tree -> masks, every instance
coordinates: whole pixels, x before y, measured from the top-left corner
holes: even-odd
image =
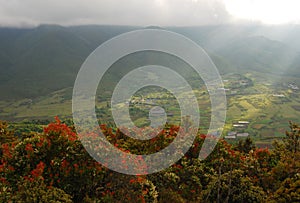
[[[279,160],[276,166],[273,168],[272,173],[273,178],[276,186],[273,189],[277,190],[280,187],[282,187],[281,183],[287,179],[287,178],[291,178],[292,181],[294,176],[300,173],[300,129],[298,125],[291,122],[290,123],[290,131],[286,133],[286,137],[281,140],[278,140],[274,142],[274,152],[278,158]]]
[[[253,184],[250,177],[246,176],[242,170],[235,169],[231,172],[225,173],[221,175],[220,182],[221,187],[220,188],[220,202],[230,202],[235,203],[246,202],[244,203],[251,202],[263,202],[265,197],[265,193],[262,188]],[[203,199],[207,202],[215,202],[218,198],[218,183],[219,179],[215,176],[215,180],[209,183],[208,189],[203,192]],[[230,180],[233,183],[229,184]]]
[[[252,150],[255,150],[255,147],[256,149],[255,145],[250,137],[247,137],[245,140],[241,140],[239,141],[237,147],[235,148],[241,152],[248,153]]]
[[[300,179],[299,174],[292,178],[288,178],[283,181],[280,186],[276,191],[273,196],[274,197],[269,198],[268,202],[275,203],[295,202],[300,202]]]
[[[298,125],[291,122],[290,123],[290,132],[286,132],[286,136],[284,140],[285,145],[287,150],[291,152],[294,155],[298,152],[300,151],[300,127]]]
[[[0,143],[2,144],[7,143],[11,143],[11,142],[16,140],[16,137],[14,136],[14,132],[8,129],[8,127],[9,127],[7,122],[1,121],[0,122]]]

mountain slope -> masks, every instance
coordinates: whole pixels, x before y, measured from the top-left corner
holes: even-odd
[[[254,36],[256,37],[251,37],[239,39],[229,44],[223,49],[217,52],[224,57],[240,69],[252,70],[260,72],[278,74],[289,74],[286,71],[291,65],[294,59],[300,56],[299,53],[286,45],[280,42],[271,40],[266,38],[262,36]]]
[[[78,71],[82,63],[91,52],[103,42],[119,34],[137,29],[141,29],[140,27],[118,26],[82,26],[64,27],[56,25],[42,25],[38,27],[29,29],[4,28],[0,28],[0,84],[1,100],[6,100],[26,98],[33,98],[39,96],[46,95],[54,91],[72,86],[74,82]],[[205,26],[201,27],[186,27],[166,28],[166,29],[180,33],[192,39],[204,48],[209,54],[219,70],[223,74],[228,72],[245,71],[255,71],[267,73],[271,73],[291,75],[300,75],[300,55],[297,50],[286,45],[282,42],[269,39],[266,36],[271,36],[272,29],[255,26]],[[120,72],[121,64],[119,69],[111,70],[109,78],[115,79]],[[258,36],[258,30],[265,30],[266,37],[262,33]],[[132,61],[127,64],[133,64],[136,63]],[[296,35],[291,35],[294,40]],[[165,60],[160,59],[162,63]]]
[[[84,29],[79,28],[68,28],[52,25],[44,25],[36,28],[32,29],[15,36],[12,40],[8,40],[10,44],[1,44],[0,59],[0,71],[1,75],[0,90],[2,93],[1,99],[11,99],[29,97],[34,97],[47,94],[53,91],[67,87],[72,86],[75,80],[76,75],[80,67],[83,62],[93,49],[100,45],[104,41],[112,37],[113,33],[109,36],[102,37],[99,35],[97,44],[92,39],[88,39],[80,35]],[[6,36],[0,34],[3,38],[0,40],[5,41]],[[95,35],[100,34],[96,32]],[[18,30],[14,32],[20,32]],[[101,33],[102,28],[99,32]]]

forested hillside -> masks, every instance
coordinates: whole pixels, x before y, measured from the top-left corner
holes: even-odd
[[[68,126],[56,117],[56,121],[45,126],[42,132],[32,132],[24,133],[18,137],[14,137],[14,131],[9,124],[4,122],[0,123],[1,154],[0,167],[0,202],[7,202],[103,202],[251,202],[300,202],[300,129],[298,125],[290,123],[290,129],[282,139],[278,139],[273,143],[274,149],[262,148],[257,148],[249,138],[234,145],[229,144],[221,139],[212,153],[203,161],[198,160],[198,154],[204,140],[210,138],[206,135],[199,134],[188,152],[176,163],[169,168],[154,174],[136,176],[126,175],[111,171],[98,163],[86,152],[73,129],[72,125]],[[142,154],[158,152],[174,140],[180,127],[168,125],[157,137],[145,142],[126,137],[120,130],[108,128],[102,124],[101,129],[111,144],[127,153]],[[148,166],[141,159],[137,165],[147,171]],[[123,167],[127,167],[127,163],[124,161],[119,164]],[[135,133],[143,133],[144,128]]]
[[[78,71],[87,56],[96,48],[105,41],[120,34],[130,31],[145,28],[139,27],[117,26],[80,26],[66,27],[55,25],[42,25],[35,28],[20,29],[14,28],[0,28],[0,82],[1,100],[5,100],[29,98],[31,99],[40,96],[46,95],[54,91],[73,86]],[[162,29],[174,31],[184,35],[190,38],[204,48],[212,58],[221,73],[253,71],[292,76],[299,75],[299,55],[300,46],[291,43],[288,39],[292,40],[296,33],[300,33],[300,29],[295,29],[286,31],[282,28],[288,34],[284,40],[271,34],[278,32],[271,27],[257,26],[203,26],[201,27],[167,27]]]

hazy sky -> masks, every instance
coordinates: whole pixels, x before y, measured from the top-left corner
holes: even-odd
[[[140,25],[144,26],[153,25],[164,26],[168,25],[185,26],[210,24],[231,23],[238,23],[248,21],[257,21],[270,24],[293,23],[300,23],[300,1],[296,0],[0,0],[0,25],[9,26],[25,26],[36,25],[44,23],[49,23],[65,25],[90,24],[106,24],[129,25]]]

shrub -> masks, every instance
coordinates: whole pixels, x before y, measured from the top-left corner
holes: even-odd
[[[47,187],[43,180],[40,179],[39,181],[35,181],[25,180],[20,181],[18,185],[19,185],[18,191],[14,194],[12,198],[11,197],[12,202],[36,203],[72,203],[71,196],[67,194],[62,190],[58,188],[54,187]]]

